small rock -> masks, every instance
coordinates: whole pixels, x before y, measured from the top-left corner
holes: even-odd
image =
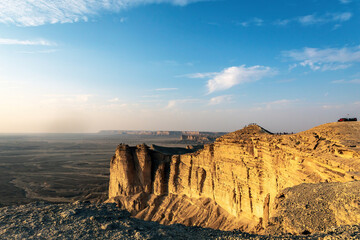
[[[60,213],[60,216],[63,218],[67,218],[73,215],[75,215],[76,211],[75,213],[75,210],[71,209],[70,210],[66,210],[66,211]]]
[[[74,205],[80,205],[82,203],[78,200],[72,203]]]
[[[113,229],[113,227],[112,223],[109,223],[101,225],[101,229],[104,230],[109,230]]]

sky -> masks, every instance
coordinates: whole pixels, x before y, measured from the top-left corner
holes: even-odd
[[[256,123],[271,131],[278,132],[299,132],[324,123],[337,121],[340,117],[360,117],[360,0],[97,0],[0,0],[0,133],[18,133],[69,132],[84,133],[102,130],[176,130],[231,131],[243,128],[246,124]]]

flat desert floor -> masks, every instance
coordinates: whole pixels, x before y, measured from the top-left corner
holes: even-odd
[[[123,135],[79,134],[29,134],[27,135],[0,135],[0,207],[9,205],[29,203],[35,201],[64,202],[70,202],[78,200],[88,200],[94,202],[101,202],[107,198],[109,175],[109,168],[110,160],[115,151],[117,144],[124,143],[131,145],[145,143],[149,145],[154,144],[172,147],[185,147],[185,144],[181,143],[177,137],[163,136]]]

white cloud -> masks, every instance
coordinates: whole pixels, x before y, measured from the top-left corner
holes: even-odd
[[[360,62],[360,47],[353,47],[351,48],[347,47],[342,48],[327,48],[323,49],[313,48],[305,48],[301,50],[284,51],[283,55],[295,61],[298,61],[300,65],[304,67],[309,66],[313,71],[320,70],[325,71],[330,70],[334,70],[345,69],[351,66],[351,64],[356,62]]]
[[[314,15],[309,15],[305,16],[299,17],[298,21],[304,25],[309,25],[318,23],[323,21],[323,19],[321,18],[319,18]]]
[[[255,26],[262,26],[264,22],[264,20],[256,17],[251,19],[250,20],[238,23],[238,25],[240,25],[244,27]]]
[[[347,4],[353,1],[351,0],[339,0],[341,2],[339,3],[345,4]]]
[[[288,70],[291,71],[297,67],[299,65],[295,63],[290,65],[289,64]]]
[[[177,88],[157,88],[159,89],[155,89],[155,91],[174,91],[179,89]]]
[[[225,90],[230,88],[236,85],[248,82],[252,82],[257,81],[267,76],[271,76],[277,73],[276,71],[269,67],[261,66],[257,66],[247,67],[244,65],[236,67],[237,66],[226,68],[222,72],[216,73],[211,73],[211,75],[208,73],[203,74],[199,73],[194,75],[193,78],[197,75],[200,79],[206,76],[213,76],[213,79],[208,80],[207,84],[208,92],[211,93],[216,91]]]
[[[333,71],[337,70],[346,69],[352,66],[351,64],[324,64],[321,69],[323,71],[327,71],[329,70]]]
[[[304,16],[298,18],[299,23],[303,24],[304,25],[310,25],[327,23],[332,22],[339,22],[339,23],[347,21],[351,19],[352,15],[352,13],[348,12],[344,12],[342,13],[330,13],[325,15],[319,16],[318,16],[315,14]]]
[[[336,21],[343,22],[350,20],[353,15],[352,13],[348,12],[343,12],[345,13],[340,13],[329,15],[331,16],[330,20]]]
[[[60,23],[69,23],[81,21],[88,21],[88,17],[98,14],[102,11],[116,12],[127,8],[145,4],[153,4],[165,3],[182,6],[195,2],[204,1],[202,0],[95,0],[59,0],[55,1],[43,0],[2,0],[0,3],[0,23],[13,24],[21,26],[36,26],[51,23],[49,24]]]
[[[41,39],[39,40],[22,40],[16,39],[0,38],[0,45],[19,45],[36,46],[56,46],[56,43]],[[1,16],[1,12],[0,14]]]
[[[281,26],[285,26],[292,22],[296,22],[299,23],[304,26],[308,26],[312,25],[330,23],[337,23],[334,28],[338,28],[342,25],[341,24],[339,24],[347,21],[351,19],[353,15],[351,12],[341,12],[339,13],[328,13],[323,15],[311,14],[303,16],[293,18],[289,19],[279,19],[274,22],[275,25]]]
[[[214,97],[210,99],[209,104],[210,105],[216,105],[218,104],[231,102],[233,98],[232,95],[224,95],[222,96]]]

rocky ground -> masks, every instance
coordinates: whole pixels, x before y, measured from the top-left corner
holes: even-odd
[[[294,187],[285,189],[279,193],[275,200],[274,207],[270,221],[270,225],[266,232],[272,234],[274,233],[285,232],[296,234],[307,232],[307,233],[322,232],[337,226],[356,224],[360,224],[360,181],[354,181],[345,183],[328,183],[306,184],[301,184]]]
[[[260,239],[349,239],[360,239],[360,226],[346,226],[334,229],[325,233],[313,235],[291,236],[293,235],[271,236],[265,236],[243,233],[236,231],[226,232],[217,230],[194,227],[187,227],[179,224],[166,226],[153,222],[148,222],[130,217],[128,212],[119,210],[115,204],[92,204],[84,202],[76,202],[72,204],[54,204],[37,202],[25,205],[15,206],[11,206],[0,208],[0,239]]]

